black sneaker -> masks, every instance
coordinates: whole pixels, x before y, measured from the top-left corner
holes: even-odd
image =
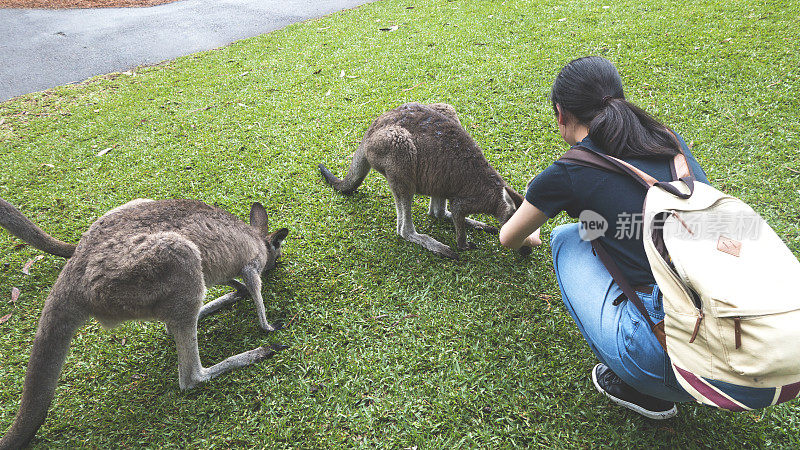
[[[659,420],[669,419],[677,414],[677,409],[675,403],[659,399],[639,392],[627,384],[620,378],[606,365],[599,363],[592,370],[591,376],[593,383],[597,390],[619,405],[634,411],[650,419]]]

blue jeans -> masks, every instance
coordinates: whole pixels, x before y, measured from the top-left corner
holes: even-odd
[[[639,392],[668,401],[678,402],[693,400],[678,384],[671,368],[669,358],[650,329],[648,324],[634,304],[626,300],[616,306],[612,302],[623,293],[600,260],[593,254],[590,242],[580,239],[578,231],[578,223],[557,226],[551,233],[551,246],[555,271],[564,302],[582,334],[599,360],[610,368],[624,381]],[[664,313],[658,285],[654,285],[652,294],[637,293],[655,324],[664,319]]]

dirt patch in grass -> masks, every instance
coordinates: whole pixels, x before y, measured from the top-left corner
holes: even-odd
[[[149,7],[173,2],[179,0],[0,0],[0,8],[26,8],[49,9],[82,8],[132,7]]]

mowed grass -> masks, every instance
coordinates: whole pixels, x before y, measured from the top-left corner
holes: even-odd
[[[248,300],[200,322],[200,354],[206,366],[259,345],[281,342],[291,347],[271,359],[221,377],[188,392],[178,390],[175,343],[159,323],[130,322],[108,332],[92,320],[75,336],[48,418],[32,444],[37,447],[460,447],[800,447],[800,402],[736,415],[692,404],[681,405],[677,419],[655,423],[614,406],[595,391],[587,376],[595,360],[560,300],[547,243],[526,259],[501,247],[493,234],[469,233],[479,248],[462,254],[459,262],[442,259],[396,236],[394,202],[382,176],[373,172],[353,197],[341,197],[324,184],[315,166],[320,162],[342,175],[364,131],[378,114],[407,101],[451,103],[492,164],[518,189],[567,149],[558,134],[547,95],[556,73],[570,59],[591,54],[606,56],[619,67],[630,98],[684,135],[715,185],[751,204],[800,256],[799,76],[800,4],[796,1],[610,1],[603,3],[560,1],[383,0],[206,52],[0,103],[0,194],[55,236],[74,243],[101,213],[135,198],[192,198],[215,204],[245,219],[252,201],[265,204],[273,227],[290,228],[281,264],[263,278],[268,319],[288,324],[288,329],[267,335],[258,328],[253,306]],[[0,233],[0,316],[12,315],[0,328],[0,430],[5,433],[17,411],[31,342],[42,305],[65,260],[47,255],[23,275],[24,262],[40,254],[4,232]],[[454,247],[453,225],[426,218],[426,198],[417,197],[413,212],[417,229]],[[552,226],[571,220],[563,215],[544,226],[545,241]],[[23,292],[15,303],[9,302],[12,286]],[[226,289],[211,289],[209,299]]]

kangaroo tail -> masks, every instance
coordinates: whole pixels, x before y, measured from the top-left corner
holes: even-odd
[[[33,343],[25,377],[20,408],[12,425],[0,441],[0,450],[24,448],[30,442],[44,421],[53,398],[56,385],[74,333],[85,322],[85,317],[70,310],[69,306],[64,302],[65,298],[57,293],[55,286],[44,306]]]
[[[6,201],[0,198],[0,225],[14,235],[38,249],[51,254],[67,258],[72,256],[76,246],[56,239],[46,233],[25,216],[16,208]]]
[[[352,194],[360,185],[370,171],[371,167],[366,157],[366,153],[363,145],[360,145],[353,156],[348,172],[344,179],[339,179],[328,170],[323,164],[319,164],[319,169],[326,182],[332,186],[337,191],[343,194],[348,195]]]

